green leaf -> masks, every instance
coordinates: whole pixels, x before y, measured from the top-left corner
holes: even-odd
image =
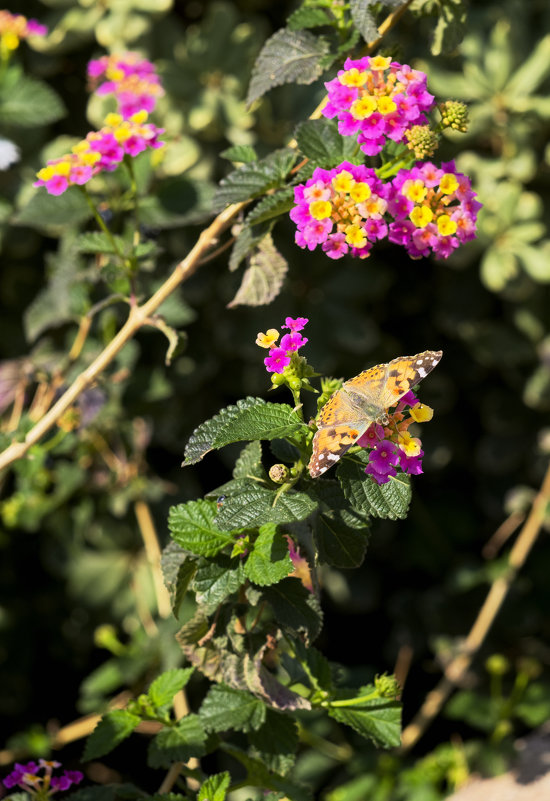
[[[399,702],[378,698],[374,698],[367,702],[359,702],[361,695],[369,695],[375,688],[370,685],[356,691],[358,698],[358,705],[341,707],[329,706],[328,711],[329,715],[338,721],[349,726],[366,738],[371,739],[376,746],[384,748],[397,747],[401,742],[401,706]]]
[[[5,81],[0,89],[0,118],[3,124],[24,127],[42,127],[63,117],[66,113],[65,107],[60,98],[49,85],[33,78],[20,74],[17,78]]]
[[[550,719],[550,684],[538,681],[529,684],[522,698],[516,706],[514,711],[516,716],[520,718],[526,725],[532,728],[540,726]]]
[[[226,731],[230,729],[247,732],[258,729],[264,722],[266,718],[266,705],[260,700],[248,692],[230,687],[223,684],[216,684],[211,687],[200,708],[199,712],[200,718],[206,730],[214,732]]]
[[[213,204],[216,210],[223,209],[227,204],[242,202],[260,196],[269,190],[280,187],[284,182],[297,157],[296,150],[288,148],[284,148],[274,151],[262,160],[245,164],[232,172],[221,181],[214,197]]]
[[[318,601],[314,594],[310,592],[295,578],[287,578],[277,584],[267,588],[263,591],[263,596],[271,606],[277,622],[299,635],[305,633],[308,642],[315,639],[321,629],[322,623],[322,612]]]
[[[289,523],[305,519],[316,510],[317,504],[310,496],[305,493],[292,490],[278,495],[276,491],[259,486],[256,482],[241,480],[234,489],[231,495],[227,495],[216,519],[218,525],[232,529],[250,527],[267,523]]]
[[[226,149],[220,153],[221,157],[233,162],[238,162],[247,163],[257,161],[258,157],[254,148],[249,145],[236,145]]]
[[[368,461],[368,455],[364,450],[342,460],[337,471],[337,475],[345,495],[357,512],[379,518],[404,519],[407,515],[411,497],[410,476],[400,473],[395,477],[391,477],[388,483],[379,486],[370,476],[365,475],[364,468]]]
[[[370,8],[376,4],[376,0],[350,0],[350,12],[355,26],[359,31],[366,42],[374,41],[378,36],[378,29]]]
[[[257,585],[264,586],[275,584],[290,574],[294,568],[289,553],[287,541],[274,524],[266,524],[259,529],[259,534],[244,567],[244,571],[247,577]]]
[[[202,556],[213,556],[226,546],[233,543],[233,538],[228,531],[222,531],[215,525],[214,520],[216,512],[216,504],[205,500],[197,500],[171,507],[169,514],[168,526],[174,540],[182,547],[192,553]]]
[[[199,758],[205,754],[206,733],[198,715],[190,714],[183,718],[173,727],[165,727],[154,738],[149,745],[148,752],[148,766],[155,768],[170,768],[173,762],[185,762],[194,757]]]
[[[212,775],[202,784],[196,801],[225,801],[231,780],[230,772],[224,771],[223,773]]]
[[[78,236],[77,243],[77,248],[80,253],[104,253],[113,254],[117,252],[111,240],[104,232],[87,232]],[[127,244],[121,236],[113,235],[113,238],[118,246],[120,251],[123,252],[127,249]]]
[[[40,230],[47,229],[51,227],[60,228],[81,223],[90,218],[92,213],[82,193],[75,187],[71,187],[61,195],[54,197],[48,194],[44,188],[39,188],[29,201],[15,216],[13,222],[18,225],[26,225]]]
[[[250,743],[252,747],[251,752],[252,756],[261,760],[271,771],[285,775],[295,762],[295,754],[299,742],[297,724],[292,718],[268,708],[265,722],[258,731],[248,737]]]
[[[282,794],[292,801],[312,801],[312,797],[311,792],[303,787],[292,782],[282,776],[270,772],[264,764],[259,760],[247,755],[244,751],[229,743],[224,743],[224,751],[231,756],[239,761],[245,769],[247,777],[247,784],[261,788],[262,791],[269,789]],[[282,797],[278,794],[277,798]]]
[[[271,225],[258,226],[254,229],[248,226],[244,226],[238,235],[231,252],[228,265],[231,272],[236,271],[243,260],[259,245],[261,241],[271,229]]]
[[[271,195],[265,196],[246,217],[246,224],[252,226],[258,224],[287,213],[292,209],[295,204],[294,197],[294,187],[281,190]]]
[[[231,594],[237,591],[245,579],[244,566],[239,558],[233,559],[226,555],[219,555],[213,559],[208,560],[200,559],[193,583],[193,587],[196,593],[196,601],[208,609],[214,609]]]
[[[353,163],[362,163],[361,157],[356,154],[356,142],[354,137],[340,135],[336,120],[318,119],[316,120],[308,120],[297,126],[295,134],[299,149],[310,161],[323,168],[328,169],[332,168],[347,160]]]
[[[309,84],[316,80],[322,73],[323,69],[320,63],[321,58],[328,53],[329,47],[327,42],[323,39],[315,36],[307,31],[293,31],[283,28],[267,40],[254,65],[246,103],[250,104],[274,87],[287,83],[295,82],[301,84]]]
[[[147,694],[153,705],[157,707],[161,707],[171,703],[174,697],[188,682],[194,671],[193,667],[169,670],[161,674],[151,683]]]
[[[331,24],[335,19],[328,9],[318,8],[305,8],[299,8],[290,15],[287,20],[287,25],[290,30],[293,31]]]
[[[259,306],[271,303],[278,295],[288,270],[288,264],[274,245],[271,235],[267,234],[259,243],[256,250],[250,258],[249,265],[242,278],[241,284],[233,300],[228,304],[228,308],[233,308],[238,305]]]
[[[358,567],[363,561],[368,543],[368,519],[351,509],[337,481],[325,480],[314,485],[314,494],[321,504],[321,511],[314,524],[314,537],[320,561],[341,568]]]
[[[499,710],[498,706],[492,698],[481,694],[471,690],[461,690],[445,705],[445,716],[449,718],[464,721],[473,727],[488,733],[492,731],[498,722],[499,716]]]
[[[461,42],[466,31],[467,15],[466,10],[463,4],[459,2],[447,2],[439,6],[440,13],[433,34],[430,50],[431,54],[435,56],[452,53],[458,46]]]
[[[163,549],[161,560],[161,565],[164,581],[170,595],[173,616],[177,619],[184,598],[189,585],[194,575],[197,564],[176,542],[172,541]]]
[[[140,721],[140,717],[125,710],[112,710],[105,714],[87,739],[82,760],[87,761],[101,757],[113,750],[118,744],[130,736]]]
[[[237,441],[271,439],[283,437],[293,433],[304,425],[294,410],[287,404],[267,403],[259,398],[249,397],[238,402],[235,406],[226,407],[217,415],[199,426],[193,433],[185,450],[184,466],[199,462],[209,451]]]
[[[255,440],[247,445],[242,449],[233,469],[233,478],[238,479],[255,478],[266,479],[267,477],[262,464],[262,448],[260,440]]]

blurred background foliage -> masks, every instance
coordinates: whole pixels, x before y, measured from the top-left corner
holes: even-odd
[[[204,463],[184,472],[179,468],[186,439],[199,423],[239,397],[265,394],[269,385],[254,336],[291,315],[309,317],[308,360],[320,371],[347,378],[374,363],[429,348],[444,349],[444,359],[422,391],[422,399],[436,409],[435,421],[424,431],[425,475],[415,480],[411,514],[405,522],[377,522],[364,566],[355,571],[324,570],[321,576],[326,622],[317,646],[354,679],[368,679],[411,654],[403,698],[405,723],[414,715],[460,638],[466,634],[503,557],[484,557],[483,547],[505,518],[520,522],[544,473],[550,451],[550,236],[549,232],[550,10],[544,0],[471,3],[461,43],[448,42],[444,55],[430,55],[435,19],[455,3],[416,1],[384,44],[383,51],[426,71],[431,92],[469,103],[471,124],[468,134],[446,133],[437,159],[452,159],[469,175],[482,203],[478,238],[445,261],[412,261],[393,245],[378,247],[367,261],[333,261],[295,247],[291,222],[280,223],[274,241],[291,266],[281,296],[268,307],[226,309],[241,280],[227,269],[227,252],[204,265],[160,310],[168,323],[183,332],[184,350],[166,366],[167,343],[159,331],[145,328],[129,343],[97,386],[83,394],[76,412],[0,479],[0,716],[4,719],[1,758],[47,755],[49,735],[81,714],[100,710],[116,692],[140,692],[155,674],[182,661],[173,637],[179,623],[159,615],[144,540],[143,506],[150,508],[162,545],[167,541],[165,521],[169,505],[198,496],[227,480],[233,451],[210,454]],[[189,249],[210,214],[212,191],[229,166],[218,154],[231,145],[253,145],[261,156],[284,144],[323,96],[323,84],[278,87],[249,110],[244,101],[253,62],[267,36],[282,26],[297,4],[264,0],[79,0],[21,0],[13,10],[48,24],[51,33],[34,50],[22,44],[16,55],[25,75],[43,83],[31,97],[0,96],[0,133],[21,148],[21,162],[0,173],[1,313],[0,408],[4,410],[2,442],[7,445],[14,404],[24,391],[27,404],[18,429],[24,433],[39,416],[49,393],[58,394],[110,340],[125,317],[125,304],[100,305],[107,295],[121,290],[120,279],[105,263],[77,252],[74,228],[90,229],[88,209],[63,208],[63,200],[31,189],[36,169],[99,124],[110,102],[87,94],[87,60],[113,50],[136,49],[157,63],[166,91],[152,119],[167,130],[167,147],[141,212],[157,251],[144,261],[137,294],[148,297]],[[544,536],[515,586],[467,680],[410,757],[374,753],[365,742],[323,720],[305,730],[295,776],[312,784],[326,801],[438,800],[476,771],[492,773],[506,768],[515,738],[550,717],[549,583],[550,545]],[[153,791],[159,778],[139,765],[134,746],[116,752],[103,771],[90,768],[93,780],[129,779]],[[91,308],[96,312],[80,357],[67,359],[82,318]],[[188,690],[192,709],[205,688],[199,679]],[[79,761],[81,743],[67,747],[65,760]],[[145,186],[150,168],[144,159],[137,168]],[[497,652],[505,655],[497,667],[484,659]],[[112,190],[108,174],[102,189],[107,204]]]

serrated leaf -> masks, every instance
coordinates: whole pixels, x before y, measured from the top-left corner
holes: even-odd
[[[287,19],[287,25],[290,30],[293,31],[331,24],[335,19],[328,9],[318,8],[304,8],[302,7],[293,12]]]
[[[224,771],[223,773],[212,775],[202,784],[196,801],[225,801],[231,780],[230,772]]]
[[[316,679],[321,688],[328,691],[332,689],[332,673],[330,664],[323,654],[310,644],[307,648],[300,639],[293,639],[293,646],[301,665],[307,664],[310,672]]]
[[[400,473],[395,477],[391,477],[388,483],[379,486],[370,476],[365,475],[364,469],[368,461],[368,455],[364,449],[342,460],[337,470],[337,475],[346,498],[350,501],[354,509],[361,513],[379,518],[404,519],[407,515],[411,497],[410,476]]]
[[[176,542],[172,541],[163,549],[161,560],[161,567],[165,584],[169,592],[173,615],[177,619],[186,592],[196,570],[196,561],[190,557]]]
[[[0,118],[3,124],[21,127],[41,127],[62,118],[66,113],[65,106],[55,91],[46,83],[21,74],[14,85],[0,87]]]
[[[253,477],[263,479],[267,478],[265,471],[262,464],[262,448],[260,440],[255,440],[244,447],[241,451],[232,473],[234,479],[244,479]]]
[[[267,234],[260,242],[250,259],[249,265],[242,278],[241,284],[233,300],[228,304],[228,308],[233,308],[238,305],[258,306],[270,304],[278,295],[288,271],[288,263],[275,247],[271,235]]]
[[[256,61],[253,70],[246,103],[250,104],[274,87],[287,83],[294,82],[301,84],[309,84],[316,80],[322,73],[321,58],[328,53],[329,47],[327,41],[315,36],[307,31],[293,31],[283,28],[267,40]]]
[[[378,36],[378,31],[376,22],[370,10],[371,7],[376,4],[376,0],[350,0],[350,11],[355,26],[359,31],[366,42],[374,41]]]
[[[116,249],[111,239],[104,232],[87,232],[82,234],[78,237],[76,245],[79,252],[84,253],[105,253],[112,254],[116,253]],[[121,252],[124,252],[127,247],[127,243],[119,236],[113,234],[113,239]]]
[[[183,718],[173,727],[164,727],[154,738],[149,745],[148,752],[148,766],[155,768],[170,768],[173,762],[185,762],[194,757],[199,758],[205,754],[206,733],[198,715],[190,714]]]
[[[238,590],[245,579],[244,567],[240,559],[232,559],[228,556],[219,554],[216,558],[208,560],[200,559],[193,583],[197,603],[204,605],[207,609],[215,608],[230,595]]]
[[[294,189],[290,187],[269,195],[265,196],[246,217],[246,224],[252,226],[282,215],[290,211],[295,204],[294,199]]]
[[[81,192],[75,187],[70,187],[61,195],[53,197],[47,193],[45,189],[41,188],[33,195],[29,201],[15,216],[13,222],[18,225],[25,225],[42,230],[51,227],[63,227],[77,224],[89,219],[92,215],[90,208]]]
[[[356,154],[356,142],[354,137],[343,136],[338,132],[337,120],[318,119],[316,120],[308,120],[297,126],[295,134],[298,146],[301,152],[316,165],[329,170],[347,160],[353,163],[362,163],[362,159]]]
[[[284,148],[274,151],[262,160],[245,164],[232,172],[221,181],[214,197],[213,203],[215,210],[222,210],[227,204],[242,202],[262,195],[269,190],[277,188],[284,184],[286,178],[297,158],[296,150],[288,148]]]
[[[246,732],[257,729],[264,723],[266,716],[266,707],[263,702],[248,692],[230,687],[223,684],[218,684],[211,687],[200,708],[199,714],[204,726],[207,731],[218,732],[233,729]]]
[[[168,526],[173,538],[180,546],[194,554],[202,556],[213,556],[223,548],[233,543],[233,537],[229,532],[220,530],[214,522],[216,511],[216,504],[205,500],[197,500],[171,507],[169,514]]]
[[[248,557],[244,567],[244,571],[247,577],[257,585],[264,586],[275,584],[290,574],[294,568],[289,553],[287,541],[274,524],[266,524],[259,529],[259,534],[253,546],[253,550]]]
[[[257,247],[266,234],[271,228],[271,224],[268,226],[257,226],[253,229],[248,226],[244,226],[238,235],[231,252],[228,265],[230,272],[237,270],[242,261]]]
[[[153,705],[157,707],[160,707],[171,703],[174,697],[188,682],[194,671],[194,667],[188,668],[173,669],[166,671],[159,676],[151,683],[147,694]]]
[[[249,145],[236,145],[226,149],[220,153],[221,157],[233,162],[238,162],[247,163],[257,161],[258,157],[254,148]]]
[[[297,724],[290,716],[268,709],[265,723],[252,735],[248,735],[252,747],[251,754],[262,761],[272,771],[285,775],[295,762],[295,754],[299,741]]]
[[[242,480],[235,488],[231,495],[227,495],[216,519],[218,526],[234,528],[242,528],[271,523],[283,524],[305,519],[316,510],[317,504],[310,496],[305,493],[292,490],[278,495],[276,491],[264,488],[254,482]]]
[[[341,707],[329,706],[327,711],[334,719],[351,727],[361,735],[371,740],[376,746],[384,748],[397,747],[401,742],[401,706],[399,702],[378,698],[374,698],[367,702],[358,703],[358,705]],[[371,685],[357,690],[358,699],[363,695],[367,695],[375,689]]]
[[[287,578],[277,584],[267,588],[263,591],[263,596],[271,606],[278,624],[284,626],[299,635],[305,633],[308,642],[314,640],[320,631],[322,624],[322,613],[320,605],[314,594],[305,589],[301,583],[294,578]]]
[[[238,402],[235,406],[226,407],[217,415],[199,426],[193,433],[185,449],[185,459],[183,465],[186,466],[200,461],[209,451],[237,441],[271,439],[283,437],[293,433],[304,425],[294,410],[287,404],[267,403],[260,398],[249,397]]]
[[[247,784],[260,788],[264,793],[267,788],[279,794],[273,798],[281,798],[280,793],[292,801],[312,801],[312,796],[309,790],[277,774],[270,772],[261,761],[250,756],[240,749],[229,743],[224,743],[224,751],[241,763],[246,770]],[[266,796],[266,801],[270,801],[270,797]]]
[[[320,561],[339,568],[352,568],[360,566],[364,559],[368,543],[368,531],[367,527],[359,530],[349,527],[338,513],[323,512],[316,518],[314,529],[314,537]]]
[[[140,721],[140,717],[125,710],[112,710],[104,715],[88,738],[84,749],[83,760],[87,761],[101,757],[113,750],[118,744],[130,736]]]

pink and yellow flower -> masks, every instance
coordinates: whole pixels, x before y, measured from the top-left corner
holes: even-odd
[[[99,95],[113,94],[117,101],[120,113],[124,119],[131,118],[135,113],[143,110],[149,113],[154,109],[158,98],[164,95],[164,91],[162,87],[154,64],[134,52],[129,52],[122,54],[114,54],[90,61],[88,65],[88,74],[92,88]]]
[[[0,10],[0,50],[4,53],[8,53],[18,48],[19,44],[22,39],[32,38],[38,36],[45,36],[48,32],[48,28],[37,21],[33,19],[28,19],[24,16],[20,14],[12,14],[6,10]]]

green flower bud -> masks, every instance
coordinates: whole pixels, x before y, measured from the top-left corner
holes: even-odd
[[[401,688],[397,680],[394,675],[383,674],[375,676],[374,683],[379,695],[383,698],[397,698],[401,693]]]
[[[282,464],[273,464],[269,470],[269,476],[271,480],[275,483],[282,484],[289,478],[290,472],[288,467]]]
[[[285,381],[285,376],[279,373],[275,373],[271,375],[271,379],[272,383],[274,386],[278,386],[282,385]]]
[[[467,132],[469,122],[467,105],[459,101],[448,100],[438,105],[444,127],[448,127],[463,132]]]
[[[504,656],[500,654],[493,654],[486,660],[485,665],[487,671],[494,676],[503,676],[509,671],[510,667],[509,660]]]
[[[439,136],[427,125],[416,125],[405,131],[405,137],[407,140],[407,147],[414,152],[415,158],[419,160],[423,160],[434,155],[439,143]]]
[[[288,378],[288,384],[290,388],[296,392],[300,390],[301,388],[301,379],[295,376],[291,376],[293,377]]]

